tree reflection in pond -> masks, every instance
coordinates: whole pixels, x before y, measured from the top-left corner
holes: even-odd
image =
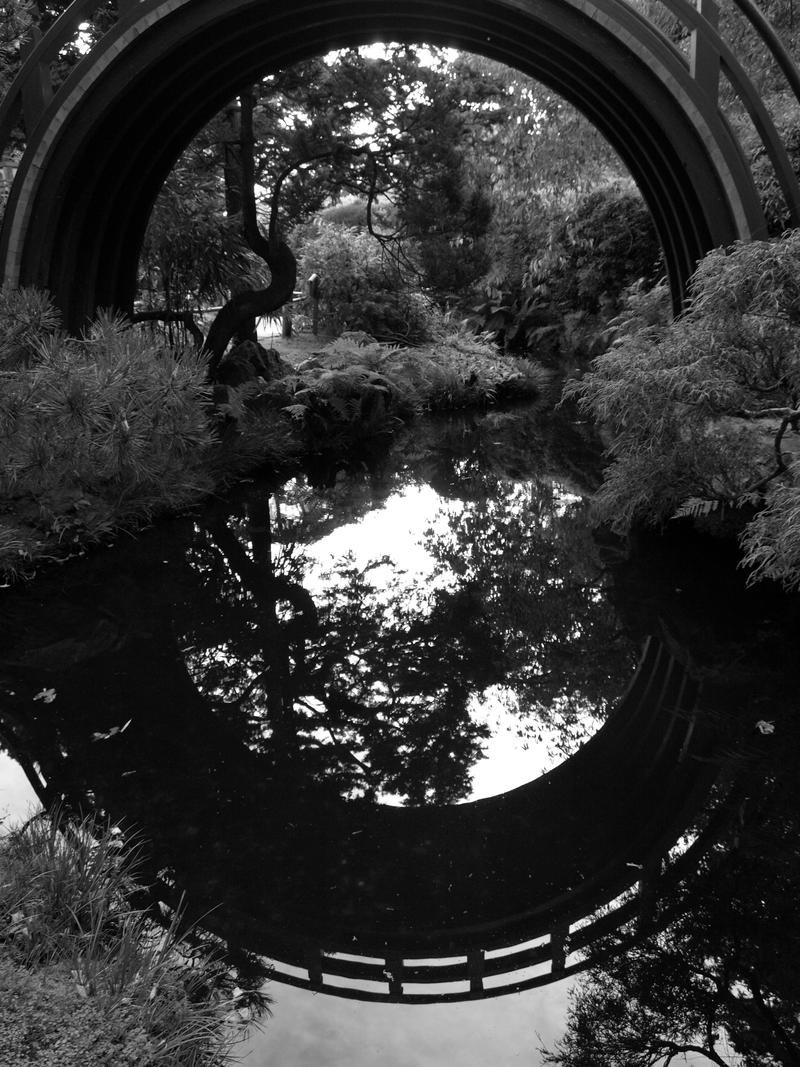
[[[310,915],[318,925],[354,922],[348,910],[379,900],[387,912],[421,896],[412,862],[397,883],[365,889],[344,862],[376,815],[430,821],[430,812],[389,812],[368,803],[393,793],[414,806],[460,800],[487,738],[487,708],[500,692],[528,736],[552,727],[572,746],[586,708],[605,710],[628,681],[637,636],[660,632],[713,692],[730,745],[732,774],[747,771],[728,834],[660,907],[675,907],[680,919],[661,940],[646,941],[626,958],[656,990],[652,957],[665,976],[678,975],[676,958],[715,961],[708,988],[729,974],[728,1006],[746,991],[752,1019],[739,1029],[756,1043],[758,996],[796,1045],[788,1012],[798,999],[793,958],[797,921],[797,600],[747,588],[724,544],[675,534],[604,570],[586,525],[580,477],[545,479],[535,469],[544,452],[528,420],[515,426],[525,448],[503,447],[500,418],[438,429],[435,448],[419,433],[379,471],[365,472],[314,491],[299,480],[277,489],[253,487],[193,518],[162,525],[128,545],[44,574],[28,587],[4,592],[0,619],[0,731],[47,803],[59,797],[134,821],[151,840],[165,891],[183,889],[232,948],[278,953],[283,930],[305,937]],[[433,482],[442,502],[421,525],[419,536],[430,560],[423,568],[405,568],[382,541],[344,558],[329,535],[350,539],[349,525],[395,493],[403,507]],[[390,871],[396,836],[374,844],[374,854]],[[752,1064],[780,1059],[773,1046],[753,1046]],[[446,879],[421,889],[436,900],[451,901]],[[498,895],[496,871],[477,866],[492,897]],[[755,723],[773,722],[776,733],[761,734]],[[446,809],[455,826],[465,809]],[[585,468],[570,450],[570,471]],[[738,1023],[717,1016],[733,1035]],[[676,998],[693,988],[675,982]]]
[[[525,739],[535,739],[544,725],[558,732],[564,754],[574,748],[626,685],[635,656],[603,594],[604,576],[586,521],[584,502],[542,477],[522,483],[485,474],[478,494],[474,469],[470,473],[468,501],[450,500],[421,538],[430,562],[427,576],[405,571],[402,548],[394,557],[363,552],[321,562],[312,492],[294,484],[285,495],[252,490],[238,515],[215,514],[200,521],[190,561],[217,607],[212,627],[194,617],[180,640],[192,649],[186,659],[200,692],[222,713],[243,717],[250,746],[312,781],[325,778],[345,796],[379,799],[391,796],[415,805],[453,802],[470,796],[470,774],[490,733],[484,708],[489,700],[516,716]]]

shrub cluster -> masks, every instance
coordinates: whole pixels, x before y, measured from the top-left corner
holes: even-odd
[[[0,298],[0,556],[24,555],[26,540],[86,541],[98,539],[116,528],[145,519],[157,511],[191,503],[214,487],[205,462],[215,440],[205,411],[208,399],[205,362],[191,351],[164,351],[147,333],[110,318],[100,318],[80,340],[58,332],[56,315],[44,296],[27,290],[16,292],[5,289]]]
[[[641,281],[649,288],[663,271],[659,242],[648,209],[637,193],[611,186],[583,198],[568,209],[542,208],[543,217],[536,220],[530,239],[525,269],[514,275],[504,268],[503,276],[488,280],[484,299],[473,311],[473,322],[482,329],[494,332],[507,351],[527,352],[539,360],[558,362],[563,354],[592,355],[608,345],[607,326],[627,288]]]
[[[179,915],[161,926],[130,905],[131,892],[136,888],[136,851],[118,830],[100,827],[88,819],[76,824],[57,814],[51,818],[40,815],[0,840],[0,1061],[9,1067],[36,1064],[70,1067],[84,1064],[141,1067],[217,1067],[227,1062],[236,1037],[235,1021],[243,1000],[230,975],[208,948],[193,948],[178,935]],[[263,1013],[267,1002],[262,998],[256,1001]]]
[[[346,453],[390,437],[398,422],[421,412],[528,399],[542,392],[544,374],[530,364],[498,356],[495,347],[454,330],[441,317],[429,316],[428,329],[438,331],[437,340],[422,349],[385,345],[363,332],[348,334],[296,374],[268,383],[261,379],[215,390],[213,406],[205,358],[192,351],[167,348],[152,333],[103,316],[79,339],[68,337],[57,329],[57,317],[47,299],[36,292],[2,290],[0,304],[0,568],[12,575],[24,573],[29,562],[56,557],[161,513],[195,503],[249,469],[266,463],[283,468],[295,466],[303,455]]]
[[[331,223],[320,222],[305,236],[298,265],[298,275],[305,280],[315,274],[320,278],[320,324],[331,336],[346,331],[363,331],[380,341],[415,345],[425,341],[430,333],[429,305],[422,294],[408,285],[398,264],[367,232]],[[310,314],[310,301],[306,298],[301,304],[301,310]]]
[[[623,532],[637,523],[660,523],[674,515],[700,517],[730,509],[760,509],[757,517],[746,526],[743,537],[747,563],[754,568],[754,576],[779,579],[789,586],[800,586],[800,537],[796,521],[800,510],[800,467],[794,442],[800,409],[800,231],[794,231],[776,241],[742,243],[712,252],[702,261],[692,281],[692,303],[685,315],[666,325],[658,317],[658,300],[636,301],[616,345],[593,363],[593,369],[582,381],[569,384],[566,391],[610,431],[612,461],[596,503],[598,518]]]
[[[276,431],[275,415],[282,414],[296,438],[296,453],[348,456],[368,450],[389,439],[401,423],[423,413],[530,400],[539,397],[550,381],[549,373],[528,361],[500,356],[494,346],[442,325],[438,341],[417,349],[382,344],[363,332],[347,332],[296,367],[296,373],[269,383],[250,383],[229,392],[231,402],[223,407],[246,442],[258,424]]]
[[[532,399],[540,395],[549,380],[545,371],[527,361],[499,356],[494,346],[451,330],[430,346],[415,348],[383,345],[364,333],[346,333],[298,368],[298,377],[283,379],[267,392],[304,433],[307,447],[314,451],[340,448],[349,443],[391,433],[397,424],[418,414]]]

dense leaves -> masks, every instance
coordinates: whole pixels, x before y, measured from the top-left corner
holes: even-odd
[[[300,278],[307,279],[316,274],[320,280],[319,326],[334,337],[345,331],[362,331],[379,341],[418,344],[427,339],[429,328],[428,303],[420,292],[410,285],[396,259],[365,231],[324,222],[307,231],[298,266]]]
[[[687,313],[669,325],[649,324],[634,316],[630,323],[631,332],[595,362],[593,372],[567,389],[612,432],[612,463],[597,501],[598,517],[622,531],[639,522],[659,523],[677,513],[695,515],[718,510],[722,504],[737,508],[767,505],[764,517],[745,531],[745,546],[756,573],[796,584],[799,565],[791,541],[796,503],[794,464],[791,440],[800,389],[800,362],[798,358],[798,237],[795,232],[778,241],[743,244],[710,253],[699,267],[693,282],[693,301]]]

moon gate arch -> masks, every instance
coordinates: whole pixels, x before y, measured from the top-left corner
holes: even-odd
[[[724,76],[743,102],[771,160],[795,225],[800,223],[800,192],[785,150],[760,99],[732,52],[716,32],[713,0],[703,0],[704,14],[685,0],[665,0],[693,37],[688,57],[626,0],[291,0],[120,0],[121,17],[53,94],[45,70],[60,45],[92,8],[88,0],[76,0],[42,40],[29,46],[28,58],[0,110],[0,141],[5,140],[23,110],[28,139],[9,198],[0,241],[0,267],[7,282],[49,288],[70,329],[79,330],[98,307],[133,308],[140,245],[153,202],[173,163],[194,134],[238,91],[261,75],[330,49],[382,39],[449,45],[491,57],[537,78],[582,110],[622,157],[647,202],[662,243],[675,302],[680,304],[697,261],[711,247],[765,236],[764,218],[745,156],[718,104],[719,77]],[[768,25],[760,29],[797,95],[800,79]],[[753,0],[736,0],[744,10]]]

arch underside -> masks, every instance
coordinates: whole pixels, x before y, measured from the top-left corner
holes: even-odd
[[[185,889],[203,926],[232,946],[276,960],[275,977],[345,996],[324,974],[360,980],[356,995],[365,999],[399,998],[422,1001],[498,994],[491,977],[512,985],[530,961],[545,968],[532,982],[541,985],[581,966],[566,959],[624,923],[638,922],[672,882],[667,861],[674,842],[704,807],[720,768],[713,756],[718,739],[705,717],[696,713],[698,685],[658,639],[650,639],[629,688],[600,731],[555,770],[505,794],[459,805],[395,809],[365,800],[344,800],[322,783],[259,774],[246,784],[226,781],[223,767],[211,783],[206,818],[198,825],[192,792],[187,813],[181,784],[162,783],[158,802],[172,813],[168,820],[119,776],[93,782],[96,803],[115,818],[136,823],[159,863],[168,862],[173,904]],[[467,956],[478,968],[466,993],[414,992],[414,984],[440,983],[450,974],[462,980],[467,967],[450,959]],[[397,991],[374,992],[388,972],[397,978]],[[619,909],[596,918],[597,910],[633,892]],[[137,703],[156,682],[143,676]],[[190,848],[169,844],[191,830]],[[192,742],[186,739],[186,759],[192,763]],[[529,942],[539,937],[546,943],[530,948]]]
[[[155,198],[174,161],[194,134],[235,94],[263,74],[330,49],[382,39],[450,45],[501,61],[539,79],[581,109],[613,146],[629,168],[654,217],[676,300],[681,298],[698,259],[712,246],[761,235],[763,220],[750,176],[725,122],[692,81],[683,59],[625,5],[615,30],[606,16],[553,0],[507,2],[404,0],[334,0],[298,5],[285,0],[244,0],[223,6],[216,0],[147,0],[120,22],[65,83],[33,132],[12,193],[4,229],[2,253],[8,281],[49,288],[72,330],[81,328],[98,307],[132,308],[141,240]]]

